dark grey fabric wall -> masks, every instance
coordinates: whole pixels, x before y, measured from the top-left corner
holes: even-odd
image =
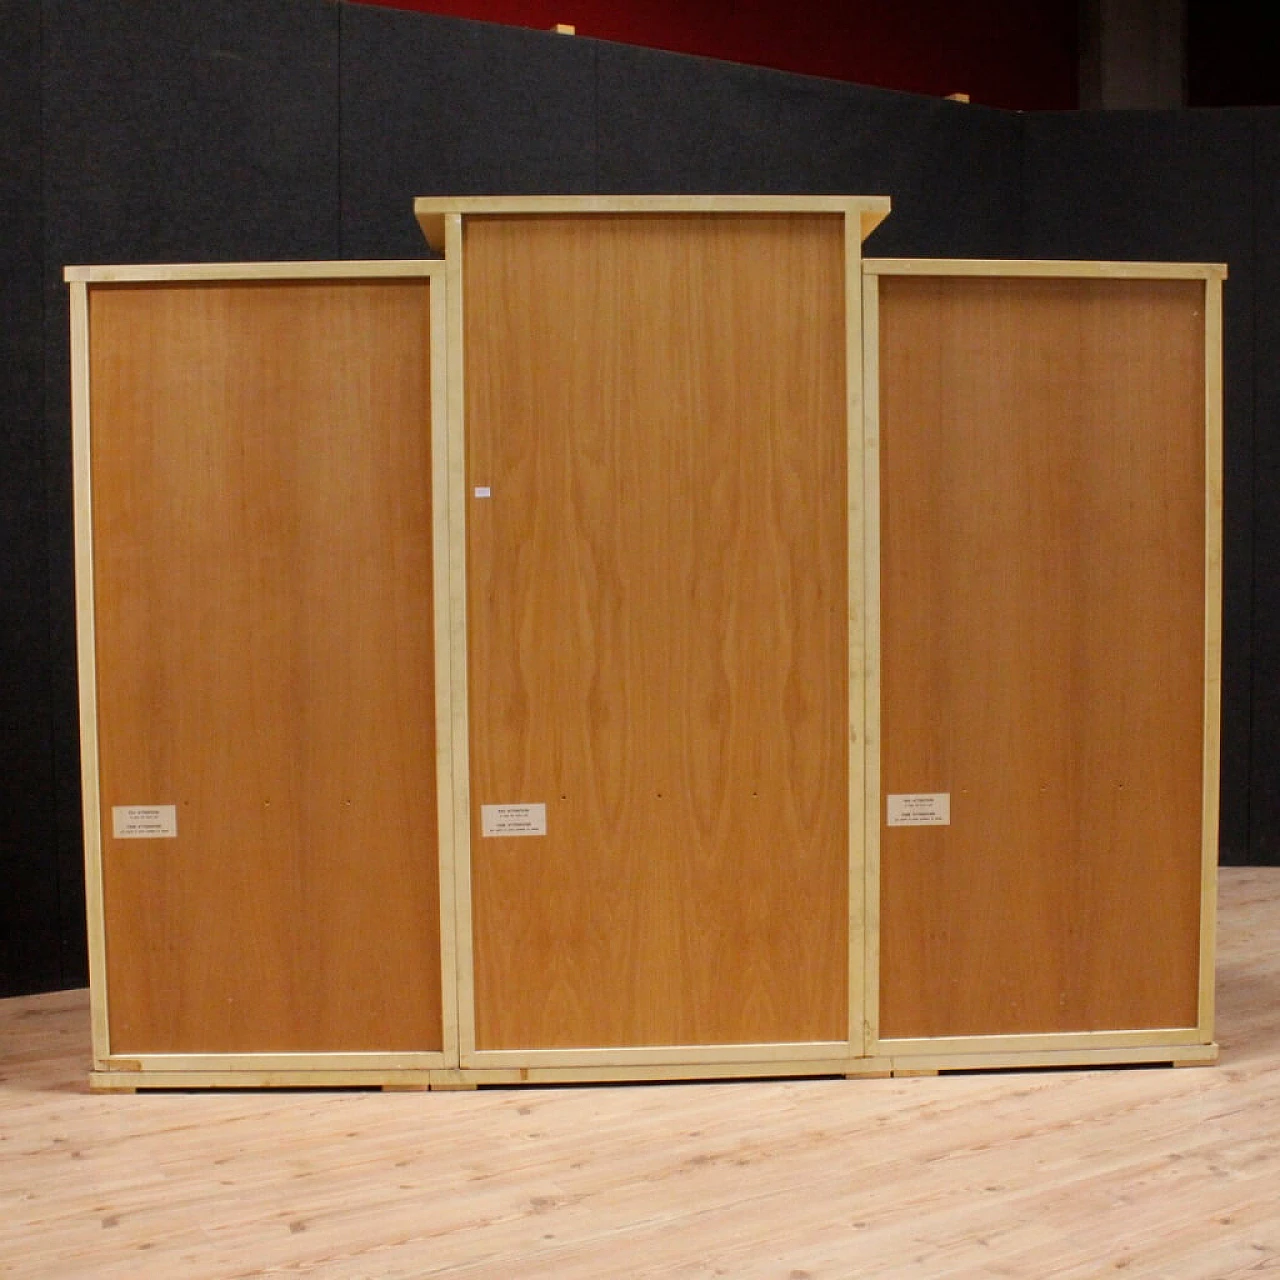
[[[494,25],[433,18],[423,14],[368,6],[342,6],[341,204],[343,252],[346,257],[421,257],[428,251],[412,212],[414,196],[431,194],[586,193],[595,189],[596,165],[594,42]]]
[[[1248,861],[1280,866],[1280,108],[1249,112],[1253,127],[1253,338],[1251,380],[1253,398],[1251,470],[1247,476],[1242,470],[1231,477],[1237,491],[1252,481],[1253,515],[1251,670],[1249,713],[1251,752],[1248,775],[1242,785],[1248,797],[1249,831]]]
[[[0,2],[0,309],[0,878],[0,993],[57,986],[64,973],[76,976],[76,954],[62,955],[70,919],[64,921],[54,825],[56,808],[52,750],[49,549],[49,504],[46,486],[46,434],[43,428],[44,348],[41,162],[41,31],[38,8],[17,0]]]
[[[891,195],[896,210],[871,247],[877,253],[1011,256],[1019,250],[1021,118],[1015,114],[637,48],[379,8],[347,5],[342,9],[342,243],[344,256],[419,256],[423,245],[411,212],[413,196],[432,194],[555,193],[851,193]]]
[[[598,68],[599,188],[606,192],[847,193],[890,195],[894,212],[867,244],[867,253],[883,256],[1013,256],[1020,242],[1020,117],[1011,113],[692,58],[677,58],[644,49],[601,45]]]
[[[1259,735],[1280,720],[1280,695],[1264,672],[1280,670],[1280,572],[1266,569],[1263,534],[1280,534],[1280,502],[1255,479],[1280,473],[1274,418],[1280,378],[1261,356],[1280,335],[1261,298],[1273,297],[1280,265],[1263,257],[1259,227],[1274,233],[1280,213],[1280,128],[1273,113],[1027,116],[574,38],[322,0],[0,0],[0,192],[0,283],[5,311],[0,411],[0,830],[8,890],[0,896],[0,996],[85,982],[75,673],[65,264],[426,256],[411,208],[415,194],[638,192],[844,192],[891,195],[895,212],[868,243],[868,253],[896,256],[1211,258],[1232,263],[1228,318],[1228,685],[1224,763],[1224,856],[1280,859],[1257,820],[1280,809],[1280,767]]]

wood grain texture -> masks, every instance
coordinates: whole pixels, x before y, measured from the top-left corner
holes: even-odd
[[[103,855],[111,1050],[116,1053],[437,1049],[441,1034],[432,621],[432,552],[428,282],[414,281],[99,286],[91,291],[91,403]],[[176,804],[177,839],[113,840],[112,806]]]
[[[882,278],[880,282],[881,676],[882,793],[950,792],[951,826],[881,829],[880,1034],[888,1037],[1196,1026],[1200,919],[1205,561],[1204,285],[1201,281]]]
[[[107,1276],[194,1280],[278,1274],[347,1280],[447,1275],[453,1280],[582,1280],[730,1276],[738,1280],[845,1280],[849,1277],[1049,1277],[1086,1280],[1113,1274],[1180,1280],[1255,1280],[1280,1266],[1275,1187],[1280,1175],[1280,1018],[1277,1005],[1280,868],[1223,868],[1219,1000],[1224,1062],[1214,1070],[1048,1071],[914,1079],[764,1081],[665,1086],[478,1090],[471,1093],[226,1093],[101,1097],[86,1092],[90,1020],[84,991],[0,1001],[0,1269],[8,1280],[95,1280]]]
[[[848,752],[846,454],[843,223],[835,214],[472,218],[467,221],[463,268],[469,494],[485,485],[493,496],[467,499],[473,920],[478,1049],[843,1040],[847,1033]],[[547,837],[481,838],[481,804],[545,802]]]

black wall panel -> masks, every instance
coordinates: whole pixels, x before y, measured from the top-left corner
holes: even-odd
[[[48,644],[49,620],[43,408],[44,382],[40,120],[40,12],[36,5],[7,0],[0,4],[0,269],[0,541],[0,841],[5,889],[0,892],[0,997],[26,991],[55,989],[63,983],[58,866],[51,854],[51,817],[54,811]]]
[[[1014,114],[684,56],[602,43],[599,58],[599,189],[612,193],[820,193],[890,195],[894,213],[867,243],[866,253],[878,256],[1014,256],[1020,242],[1020,118]]]
[[[265,3],[210,4],[205,0],[44,0],[46,176],[50,262],[184,261],[331,257],[337,255],[338,8],[321,0],[269,0]]]
[[[566,194],[591,193],[597,186],[595,139],[595,65],[597,41],[355,4],[342,6],[342,251],[345,258],[424,257],[430,253],[413,216],[413,198],[419,195]]]
[[[1255,325],[1256,268],[1252,214],[1253,128],[1251,112],[1093,112],[1025,117],[1025,253],[1027,257],[1227,262],[1230,271],[1224,294],[1225,461],[1222,768],[1220,837],[1223,862],[1247,861],[1250,845],[1251,674],[1254,662],[1252,593]]]
[[[1270,109],[1250,113],[1255,139],[1255,287],[1256,321],[1253,365],[1255,373],[1253,488],[1254,500],[1254,532],[1253,549],[1254,605],[1252,705],[1252,751],[1250,781],[1251,844],[1249,861],[1280,866],[1280,110]]]

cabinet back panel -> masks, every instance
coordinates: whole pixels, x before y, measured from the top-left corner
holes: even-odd
[[[433,680],[428,282],[380,281],[99,286],[90,291],[92,475],[105,915],[111,1048],[114,1053],[441,1049],[441,1016]],[[175,804],[177,838],[113,839],[113,806]]]
[[[1199,280],[880,278],[882,794],[950,792],[950,826],[881,827],[880,1034],[895,1037],[1196,1026],[1198,985],[1205,582],[1204,285]]]
[[[848,899],[847,440],[843,219],[836,216],[714,215],[469,217],[464,240],[473,917],[477,1046],[482,1049],[841,1040],[847,1036]],[[483,837],[481,804],[545,803],[546,836]]]

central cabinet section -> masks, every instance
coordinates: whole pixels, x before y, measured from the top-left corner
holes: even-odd
[[[849,374],[846,219],[840,212],[472,216],[461,221],[462,410],[465,420],[467,744],[470,774],[470,974],[463,972],[463,1034],[472,1005],[476,1052],[847,1042],[849,1037],[850,717]],[[518,834],[495,834],[494,806],[514,806]]]

